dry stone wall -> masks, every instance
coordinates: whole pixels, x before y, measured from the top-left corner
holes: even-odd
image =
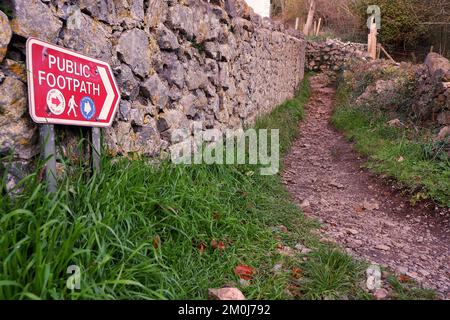
[[[306,52],[306,70],[317,72],[330,70],[335,71],[340,71],[349,60],[356,59],[361,59],[366,60],[370,59],[367,55],[367,45],[358,43],[345,42],[335,39],[331,39],[324,41],[308,41]]]
[[[301,34],[254,14],[242,0],[175,0],[8,0],[2,6],[9,17],[0,11],[0,155],[12,154],[16,160],[28,160],[38,154],[38,133],[28,114],[25,60],[25,40],[32,36],[75,50],[110,63],[114,71],[122,96],[116,120],[111,128],[105,130],[105,142],[111,154],[136,153],[153,156],[169,150],[170,146],[184,142],[172,135],[174,129],[182,128],[190,130],[197,124],[203,129],[216,128],[221,130],[242,128],[286,99],[293,97],[304,72],[304,55],[306,43]]]
[[[415,91],[415,99],[412,107],[412,111],[415,117],[423,121],[430,121],[439,125],[450,126],[450,61],[444,57],[436,53],[429,53],[424,64],[419,66],[416,71],[417,87]]]
[[[407,62],[397,63],[387,60],[357,61],[348,64],[341,78],[351,93],[355,106],[376,110],[382,110],[389,115],[397,115],[406,123],[412,122],[419,127],[427,127],[436,133],[435,140],[450,140],[450,106],[450,61],[437,53],[430,53],[423,64],[412,64]],[[393,126],[402,122],[398,119],[394,120]]]

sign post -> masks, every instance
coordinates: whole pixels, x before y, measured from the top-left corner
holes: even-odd
[[[56,161],[55,142],[54,125],[46,124],[41,126],[40,131],[40,138],[42,142],[42,158],[46,161],[45,166],[45,173],[46,179],[48,183],[48,192],[52,193],[56,192],[57,187],[56,180]]]
[[[92,156],[93,166],[94,170],[99,171],[100,171],[101,150],[101,133],[100,128],[92,128],[92,147],[93,145]]]
[[[43,142],[44,156],[50,159],[46,166],[50,193],[56,190],[56,175],[55,142],[53,124],[81,126],[92,127],[93,165],[95,170],[100,170],[100,128],[109,127],[112,123],[117,110],[120,98],[120,94],[111,69],[108,63],[78,53],[34,38],[29,38],[27,42],[27,66],[29,105],[30,115],[34,122],[44,124],[41,129],[41,138]]]

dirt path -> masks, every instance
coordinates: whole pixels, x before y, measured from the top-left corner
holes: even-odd
[[[403,195],[388,181],[375,176],[360,167],[364,161],[354,152],[350,143],[329,124],[336,91],[326,75],[322,74],[311,78],[312,96],[308,104],[306,118],[300,125],[300,136],[285,159],[285,170],[283,174],[283,180],[295,201],[300,205],[308,216],[318,218],[323,224],[324,238],[339,244],[351,254],[371,262],[390,267],[398,273],[410,276],[427,287],[436,289],[445,298],[450,298],[450,213],[448,209],[440,209],[426,203],[412,208],[408,197]]]

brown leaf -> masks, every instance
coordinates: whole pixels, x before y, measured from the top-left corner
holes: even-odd
[[[237,275],[242,279],[249,280],[253,278],[254,269],[252,267],[245,265],[238,265],[235,269],[234,271],[236,275]]]
[[[157,249],[160,247],[161,241],[160,236],[158,235],[156,235],[153,240],[153,246],[156,250]]]
[[[213,249],[217,249],[218,248],[218,244],[217,240],[213,239],[212,240],[210,244]]]
[[[225,245],[223,241],[220,241],[218,244],[217,248],[220,250],[225,250]]]
[[[402,274],[398,276],[398,280],[402,283],[406,283],[411,282],[412,279],[409,276]]]
[[[200,253],[201,254],[203,254],[204,253],[206,249],[206,245],[202,242],[198,245],[198,249]]]
[[[292,270],[292,274],[293,278],[298,279],[302,277],[303,272],[300,268],[296,267],[295,266]]]

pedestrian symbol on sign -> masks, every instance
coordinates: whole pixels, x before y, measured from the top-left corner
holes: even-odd
[[[69,109],[67,115],[70,115],[71,112],[73,112],[75,117],[77,117],[77,114],[75,110],[75,107],[78,107],[75,102],[75,99],[73,95],[72,95],[68,103]]]

